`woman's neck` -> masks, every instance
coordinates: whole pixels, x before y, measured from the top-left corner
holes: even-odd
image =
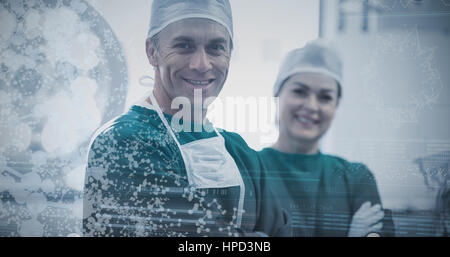
[[[310,142],[288,139],[284,139],[285,137],[280,136],[277,141],[272,147],[273,148],[281,152],[290,153],[309,155],[317,154],[319,151],[319,146],[318,141]]]

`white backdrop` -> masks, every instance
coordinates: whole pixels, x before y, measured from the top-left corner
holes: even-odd
[[[257,96],[270,97],[279,66],[284,55],[290,50],[297,47],[301,47],[308,41],[318,37],[319,19],[319,0],[244,0],[231,0],[233,16],[235,38],[233,55],[231,60],[229,76],[222,92],[219,98]],[[143,0],[124,1],[120,0],[89,0],[88,2],[96,8],[109,23],[122,45],[127,59],[129,74],[129,89],[127,97],[126,107],[130,106],[142,96],[149,89],[139,84],[139,79],[145,75],[153,75],[152,69],[148,62],[145,52],[145,43],[150,17],[151,1]],[[261,140],[261,133],[253,132],[240,133],[251,147],[259,149],[270,144],[267,140]],[[236,131],[235,126],[217,119],[216,125],[227,130]]]

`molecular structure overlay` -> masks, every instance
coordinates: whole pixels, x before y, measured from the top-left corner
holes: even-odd
[[[120,45],[112,30],[102,17],[84,1],[37,0],[31,1],[1,0],[0,5],[0,116],[0,212],[0,236],[58,236],[81,235],[82,203],[82,193],[88,142],[93,133],[101,124],[122,112],[124,107],[128,80],[126,62]]]

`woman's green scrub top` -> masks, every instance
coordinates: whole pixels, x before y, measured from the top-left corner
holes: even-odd
[[[288,211],[292,219],[293,235],[300,237],[323,236],[332,237],[337,236],[342,237],[347,236],[353,215],[365,201],[370,201],[373,205],[381,203],[379,194],[374,176],[365,165],[358,163],[352,163],[338,157],[319,153],[312,155],[308,155],[284,153],[272,148],[264,148],[259,154],[264,164],[268,174],[266,183],[270,184],[284,209]],[[394,236],[393,232],[394,228],[391,216],[389,211],[385,211],[385,217],[383,221],[384,227],[379,233],[383,236]]]
[[[260,231],[272,236],[292,236],[288,216],[281,209],[266,185],[262,171],[262,164],[256,151],[252,150],[238,134],[224,131],[220,132],[225,140],[225,147],[236,163],[245,185],[244,212],[240,228],[237,228],[236,218],[240,193],[240,187],[196,189],[189,185],[183,160],[180,151],[155,110],[134,105],[127,112],[103,126],[98,132],[90,146],[86,171],[84,192],[83,229],[85,236],[230,236],[243,235],[247,232]],[[210,124],[201,126],[201,132],[174,132],[181,145],[197,140],[217,136]],[[189,123],[190,128],[194,131],[196,125]],[[171,122],[172,116],[166,115],[166,119]]]

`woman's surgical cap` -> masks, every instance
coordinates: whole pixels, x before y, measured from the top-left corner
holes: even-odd
[[[192,18],[206,18],[217,22],[226,28],[230,35],[231,39],[233,39],[233,29],[231,5],[228,0],[154,0],[152,4],[151,12],[150,27],[148,33],[148,38],[151,38],[170,24],[183,19]]]
[[[274,88],[274,96],[278,96],[281,90],[283,85],[286,81],[288,79],[295,74],[305,72],[310,72],[317,73],[329,76],[337,81],[338,85],[342,86],[342,63],[337,51],[332,48],[329,43],[322,40],[316,40],[308,43],[305,47],[293,50],[289,52],[282,63]]]

